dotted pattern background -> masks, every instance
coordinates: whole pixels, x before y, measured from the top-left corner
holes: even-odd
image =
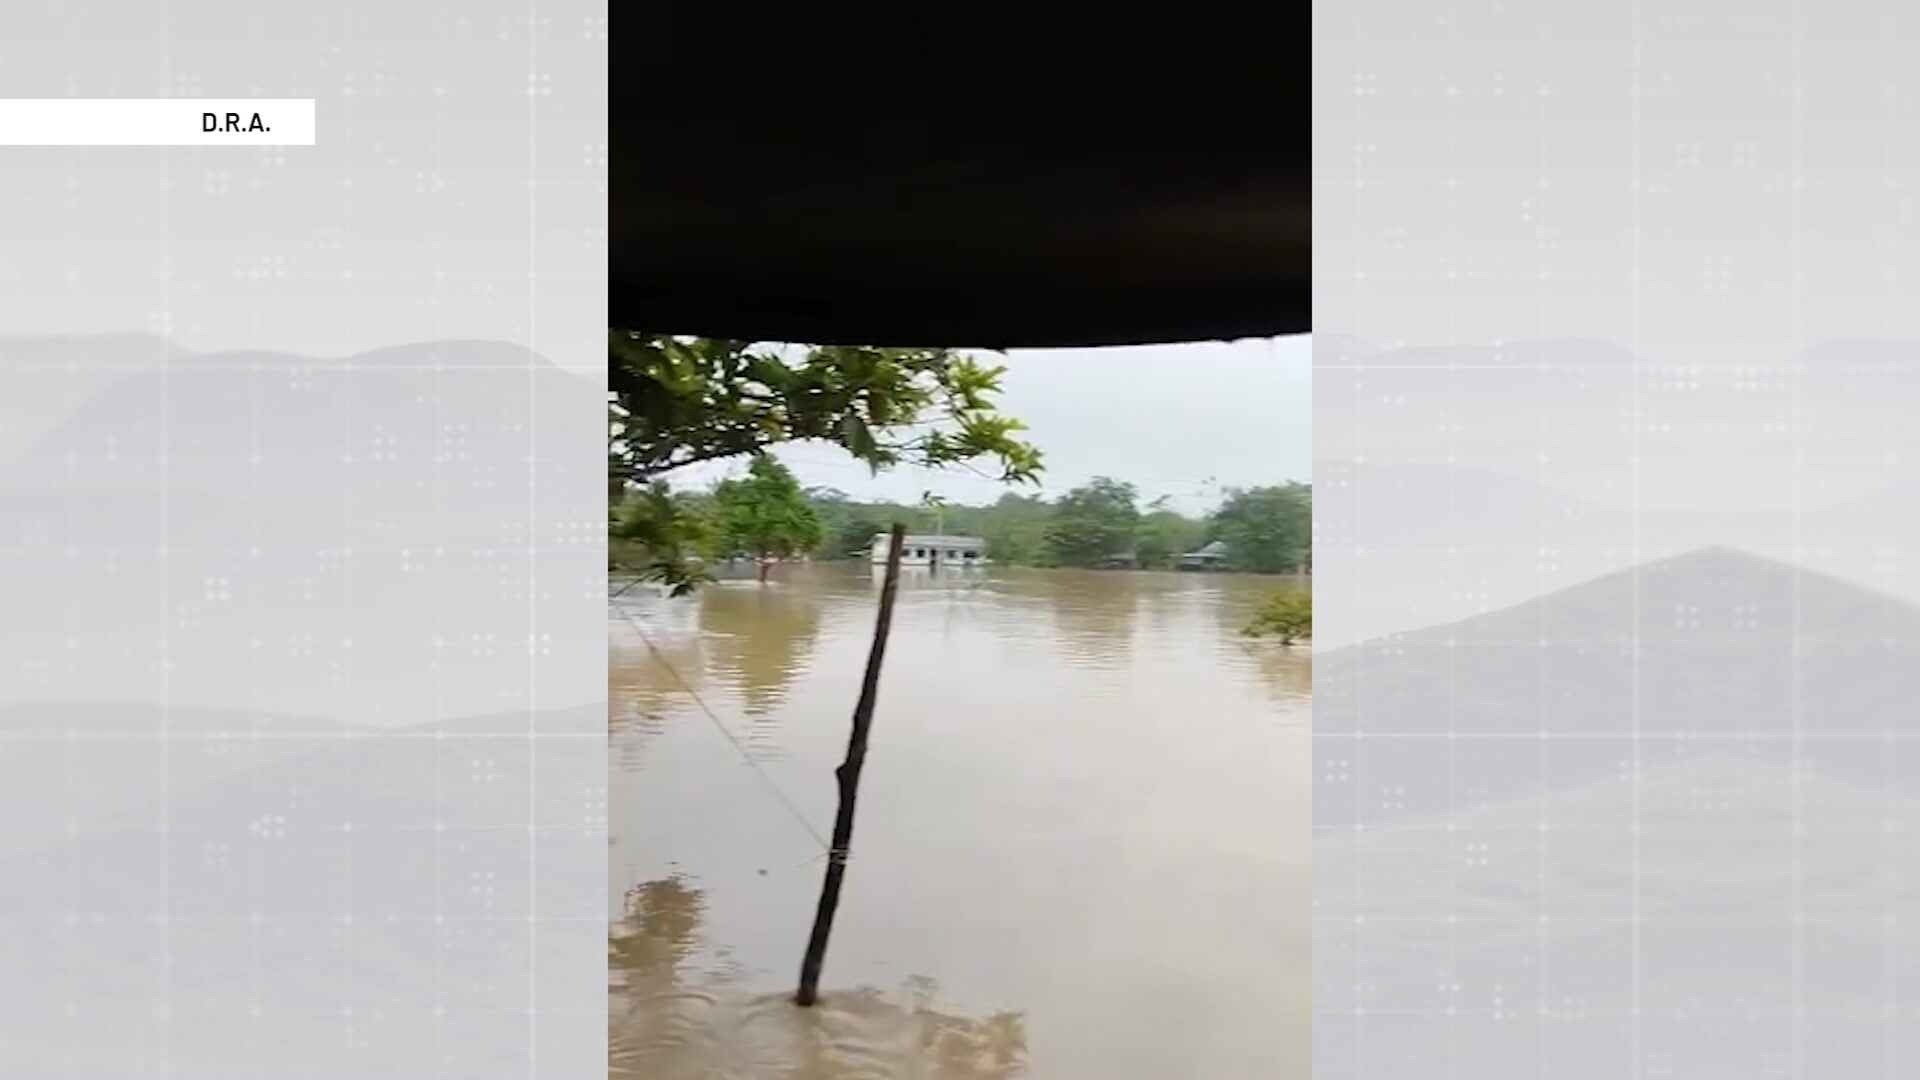
[[[1920,13],[1893,3],[1360,2],[1315,5],[1316,520],[1315,1071],[1316,1077],[1901,1077],[1920,1060],[1914,902],[1920,895],[1920,764],[1910,717],[1920,630],[1911,541],[1920,520],[1914,437],[1920,152],[1909,51]]]
[[[604,1070],[606,787],[603,490],[607,12],[600,2],[258,5],[172,1],[21,9],[0,38],[0,96],[304,96],[318,100],[315,148],[0,149],[0,934],[0,1075],[44,1077],[586,1077]]]

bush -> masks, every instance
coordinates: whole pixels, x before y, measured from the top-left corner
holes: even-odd
[[[1312,594],[1306,590],[1290,590],[1270,595],[1257,610],[1244,631],[1247,636],[1278,639],[1280,645],[1290,645],[1301,639],[1311,640],[1312,634]]]

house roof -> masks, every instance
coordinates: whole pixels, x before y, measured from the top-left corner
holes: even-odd
[[[1186,553],[1184,557],[1225,557],[1228,553],[1227,545],[1223,541],[1215,540],[1194,551]]]
[[[760,9],[745,19],[731,6],[668,1],[623,14],[621,37],[643,50],[610,65],[609,322],[616,327],[762,341],[1012,348],[1148,343],[1272,336],[1310,328],[1311,254],[1309,9],[1281,7],[1260,18],[1105,11],[1099,20],[1007,21],[1004,15],[945,8],[931,25],[922,12],[840,21],[800,6]]]
[[[924,546],[940,546],[961,547],[984,546],[986,541],[982,538],[955,534],[929,535],[907,534],[903,543]],[[887,540],[888,534],[880,533],[875,536],[875,542]]]

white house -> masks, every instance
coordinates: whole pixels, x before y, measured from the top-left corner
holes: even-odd
[[[900,565],[927,567],[982,566],[987,564],[985,540],[976,537],[949,535],[905,535]],[[877,565],[884,565],[889,558],[890,534],[876,534],[871,549],[871,561]]]

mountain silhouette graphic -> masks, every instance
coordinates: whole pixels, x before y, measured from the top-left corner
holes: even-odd
[[[499,708],[499,656],[527,640],[542,596],[601,612],[592,592],[604,586],[604,389],[599,380],[556,367],[524,347],[496,341],[428,341],[327,359],[258,350],[193,356],[159,337],[103,337],[70,339],[0,339],[0,357],[25,366],[7,373],[22,393],[0,395],[0,547],[0,626],[21,679],[12,689],[22,702],[152,701],[162,693],[159,668],[130,659],[168,640],[167,698],[176,707],[234,708],[344,718],[385,728]]]
[[[1909,704],[1920,692],[1920,668],[1900,658],[1920,655],[1920,608],[1862,587],[1728,547],[1708,547],[1615,573],[1482,616],[1321,653],[1315,660],[1316,829],[1444,814],[1603,780],[1637,755],[1641,766],[1713,754],[1782,755],[1797,742],[1799,766],[1847,781],[1881,783],[1887,771],[1883,743],[1905,729]],[[1432,776],[1436,761],[1451,761],[1452,780]],[[1897,782],[1920,791],[1920,776],[1908,771]],[[1434,739],[1451,741],[1450,753],[1436,752]]]
[[[0,469],[0,487],[42,481],[54,463],[116,460],[125,471],[164,455],[178,473],[207,462],[472,459],[513,447],[517,457],[577,449],[568,438],[581,412],[605,400],[597,382],[555,366],[525,348],[497,341],[447,341],[398,346],[342,358],[317,359],[265,351],[195,355],[171,352],[167,363],[132,364],[144,354],[114,338],[98,365],[76,358],[71,369],[49,369],[45,382],[64,384],[68,392],[43,396],[68,403],[68,414],[43,424],[40,436]]]
[[[1920,682],[1907,658],[1920,646],[1920,610],[1874,591],[1729,547],[1706,547],[1615,573],[1482,616],[1321,654],[1316,661],[1313,996],[1317,1017],[1367,1016],[1366,1069],[1386,1075],[1422,1075],[1431,1045],[1372,1037],[1401,1016],[1459,1024],[1456,1065],[1480,1075],[1540,1075],[1546,1044],[1556,1047],[1548,1075],[1597,1079],[1626,1073],[1634,1015],[1663,1026],[1660,1056],[1679,1075],[1727,1075],[1728,1046],[1784,1046],[1784,1016],[1817,1001],[1827,1027],[1857,1015],[1875,1034],[1824,1044],[1834,1075],[1873,1075],[1891,1029],[1882,1002],[1914,993],[1920,937],[1903,914],[1920,902],[1920,870],[1908,855],[1920,822],[1919,742],[1907,735],[1903,716]],[[1355,1073],[1361,1050],[1352,1030],[1315,1031],[1315,1074]]]

